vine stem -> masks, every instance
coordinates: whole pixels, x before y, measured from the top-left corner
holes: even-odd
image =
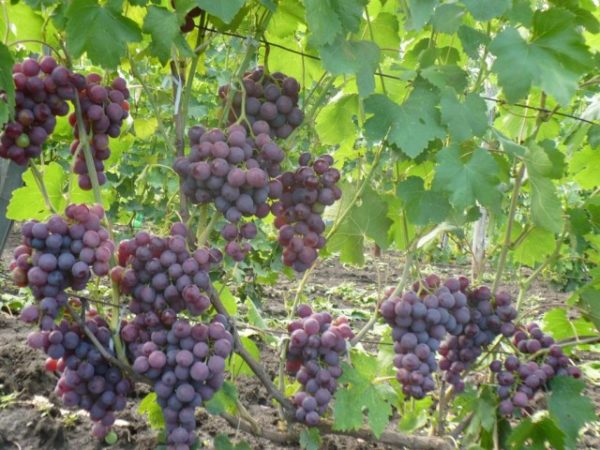
[[[210,233],[214,228],[219,219],[219,214],[215,213],[214,213],[212,217],[208,223],[199,235],[197,239],[197,244],[199,247],[204,245],[206,242],[208,238]]]
[[[56,211],[50,200],[45,184],[42,173],[39,170],[34,162],[30,159],[30,166],[32,173],[34,179],[41,193],[45,203],[47,207],[52,213],[56,213]]]
[[[371,169],[369,171],[365,177],[361,182],[354,196],[343,212],[337,216],[336,220],[324,238],[327,240],[338,230],[342,223],[361,196],[364,190],[372,178],[379,164],[382,154],[385,140],[383,140],[375,154]],[[291,317],[299,304],[301,295],[306,284],[310,276],[317,264],[315,264],[306,271],[299,284],[290,310],[288,313],[288,318]]]

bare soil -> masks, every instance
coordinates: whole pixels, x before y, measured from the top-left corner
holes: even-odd
[[[118,435],[118,442],[111,446],[99,442],[90,435],[91,422],[85,413],[64,410],[53,392],[57,377],[43,370],[45,356],[26,346],[26,336],[32,330],[4,311],[0,311],[0,450],[51,449],[97,450],[103,448],[141,450],[154,449],[157,445],[157,433],[149,428],[146,421],[137,411],[137,403],[134,398],[121,414],[114,429]],[[313,275],[306,292],[309,297],[325,303],[337,310],[351,315],[356,330],[368,319],[368,312],[372,310],[377,289],[397,281],[402,266],[396,258],[386,255],[374,262],[370,260],[364,269],[347,268],[333,261],[326,261]],[[265,390],[256,379],[242,376],[236,382],[241,402],[247,406],[250,414],[260,425],[273,430],[278,429],[279,417]],[[278,445],[232,427],[223,419],[198,410],[199,440],[208,448],[212,448],[213,437],[223,432],[233,440],[244,440],[254,449],[298,449],[293,445]],[[275,288],[264,288],[262,310],[264,317],[285,319],[284,301],[292,301],[297,281],[282,280]],[[558,291],[542,281],[531,289],[530,298],[544,301],[532,301],[525,306],[531,318],[539,318],[546,310],[556,307],[564,307],[568,295]],[[391,447],[342,436],[325,436],[321,449],[333,450],[387,449]],[[274,349],[261,343],[261,362],[269,374],[275,379],[278,366],[278,358]],[[600,432],[596,426],[584,430],[579,449],[600,449]],[[586,393],[594,402],[600,415],[600,389],[590,382]],[[18,239],[12,238],[0,264],[5,266]],[[435,272],[457,275],[456,266],[436,266]],[[587,353],[579,355],[582,361],[589,361],[598,354]],[[144,391],[137,394],[143,398]],[[517,290],[508,286],[512,292]],[[468,272],[464,266],[462,272]]]

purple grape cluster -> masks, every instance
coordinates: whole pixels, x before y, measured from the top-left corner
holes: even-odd
[[[353,334],[344,316],[334,320],[328,312],[314,313],[308,305],[302,305],[298,307],[297,314],[301,318],[290,323],[288,327],[290,334],[290,342],[288,347],[286,368],[288,373],[296,378],[302,386],[302,390],[295,394],[292,400],[296,408],[296,419],[313,427],[319,423],[320,417],[324,414],[337,387],[337,380],[341,375],[340,358],[346,354],[347,348],[346,340],[352,338]]]
[[[6,123],[0,136],[0,157],[11,160],[20,165],[24,165],[32,158],[40,156],[43,145],[56,126],[56,116],[66,116],[69,111],[69,106],[66,100],[71,100],[74,92],[71,83],[72,73],[58,64],[52,57],[47,56],[39,60],[29,58],[13,66],[13,79],[15,87],[15,113],[14,120]],[[0,92],[0,101],[6,101],[6,93]]]
[[[223,258],[218,250],[204,248],[198,249],[192,253],[188,250],[186,240],[187,230],[184,224],[178,223],[172,226],[170,236],[166,238],[154,236],[144,231],[139,232],[133,239],[119,243],[118,256],[120,267],[116,267],[111,273],[113,280],[119,284],[121,292],[132,295],[129,305],[130,311],[135,314],[152,311],[160,318],[171,325],[176,313],[186,310],[193,316],[199,316],[210,307],[210,301],[206,293],[209,287],[209,270]]]
[[[21,316],[26,322],[40,321],[42,329],[47,330],[51,329],[55,318],[66,301],[65,289],[81,290],[85,288],[93,273],[100,277],[109,273],[109,261],[114,251],[114,244],[109,238],[108,232],[101,226],[101,221],[104,216],[104,210],[100,205],[88,206],[82,204],[68,206],[65,211],[65,218],[55,214],[46,222],[28,221],[22,227],[22,244],[15,249],[14,259],[10,266],[15,284],[21,287],[28,286],[39,303],[23,309]]]
[[[495,360],[490,364],[490,368],[496,375],[496,380],[498,384],[496,392],[500,399],[499,412],[505,416],[510,416],[516,411],[524,411],[531,412],[534,397],[537,393],[548,389],[550,381],[556,376],[570,376],[576,378],[581,378],[582,374],[580,369],[572,364],[567,356],[563,353],[562,348],[555,344],[552,337],[543,333],[537,324],[533,323],[528,325],[526,329],[517,330],[514,334],[513,340],[520,353],[529,356],[521,360],[517,355],[510,355],[503,361]]]
[[[110,157],[109,138],[117,138],[120,134],[123,121],[128,117],[129,105],[127,101],[130,95],[126,82],[123,78],[118,77],[113,80],[110,86],[103,86],[101,76],[93,73],[85,77],[76,74],[73,78],[73,84],[77,88],[83,121],[89,145],[98,179],[99,184],[103,185],[106,181],[104,162]],[[84,190],[92,190],[92,184],[79,138],[79,130],[76,113],[72,113],[69,118],[75,139],[71,145],[71,153],[76,156],[73,168],[74,172],[79,175],[78,184]]]
[[[252,237],[254,228],[250,226],[245,227],[240,222],[243,217],[249,218],[253,217],[262,218],[269,214],[270,179],[280,174],[280,165],[285,156],[281,148],[269,138],[269,126],[264,122],[259,121],[254,124],[255,139],[248,137],[245,127],[234,125],[225,130],[215,129],[207,130],[198,126],[191,128],[189,134],[191,149],[188,156],[179,158],[175,161],[174,168],[182,179],[182,190],[192,203],[202,205],[213,203],[218,211],[224,215],[225,219],[236,227],[227,226],[221,232],[229,243],[225,251],[236,260],[241,260],[250,249],[249,245],[239,242],[239,238],[248,235]]]
[[[157,321],[149,322],[144,313],[136,316],[132,322],[123,328],[121,334],[124,340],[129,343],[128,347],[134,361],[132,366],[134,371],[151,379],[161,407],[163,411],[168,434],[168,449],[185,450],[190,448],[196,440],[195,409],[210,399],[223,386],[225,363],[233,349],[233,338],[227,329],[227,322],[225,316],[217,315],[209,325],[201,324],[191,325],[186,319],[177,319],[170,328]]]
[[[325,244],[325,239],[322,234],[326,228],[321,216],[325,208],[341,198],[341,190],[336,185],[340,178],[340,174],[338,170],[332,167],[334,161],[330,155],[323,155],[311,163],[311,156],[308,152],[299,157],[299,168],[294,172],[284,172],[271,187],[271,196],[280,200],[273,203],[271,209],[275,217],[274,224],[279,231],[278,238],[280,245],[284,247],[283,256],[283,263],[298,272],[304,272],[312,265],[318,256],[318,252]]]
[[[233,103],[229,118],[230,123],[235,123],[241,116],[242,109],[244,109],[246,119],[252,127],[257,122],[264,121],[268,123],[270,136],[285,139],[291,134],[293,130],[301,124],[304,118],[304,114],[298,107],[298,102],[300,86],[296,79],[277,72],[270,74],[265,73],[264,69],[259,67],[253,71],[246,73],[243,79],[244,93],[236,92],[233,99]],[[219,96],[226,101],[230,89],[229,85],[219,88]]]
[[[505,337],[511,337],[515,331],[515,327],[512,321],[517,317],[517,311],[512,305],[511,296],[502,290],[493,297],[490,288],[482,286],[466,292],[468,299],[468,307],[469,321],[462,326],[462,330],[458,333],[454,330],[449,330],[451,335],[440,345],[439,352],[442,357],[439,363],[440,368],[445,372],[444,379],[453,386],[456,392],[462,392],[465,385],[461,378],[462,374],[474,362],[500,333]],[[449,288],[455,298],[459,295],[462,300],[465,294],[458,290],[458,281],[451,279],[446,282],[446,287]],[[455,315],[459,320],[464,317]]]
[[[115,412],[123,410],[126,404],[126,397],[133,389],[132,383],[124,377],[119,368],[113,367],[101,354],[78,324],[62,320],[60,324],[54,324],[52,328],[44,331],[35,331],[29,334],[27,341],[32,348],[43,350],[49,358],[46,365],[47,370],[59,372],[60,376],[55,389],[56,394],[66,407],[87,410],[94,423],[92,434],[98,438],[104,438],[115,421]],[[108,324],[96,314],[86,320],[85,324],[108,353],[112,354],[111,335]]]

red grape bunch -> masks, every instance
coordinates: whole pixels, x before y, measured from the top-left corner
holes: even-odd
[[[294,172],[285,172],[271,184],[270,195],[280,200],[273,203],[271,209],[275,217],[274,225],[279,229],[278,239],[280,244],[284,247],[283,256],[283,263],[298,272],[304,272],[313,264],[317,257],[319,251],[325,244],[325,239],[322,234],[326,228],[321,216],[325,208],[341,198],[341,190],[336,185],[340,178],[340,174],[338,170],[332,167],[334,159],[329,155],[323,155],[311,163],[311,156],[308,152],[299,157],[299,168]]]
[[[286,368],[288,373],[296,378],[302,386],[302,390],[295,394],[292,400],[296,408],[296,419],[310,426],[317,425],[321,417],[326,411],[329,403],[337,387],[337,380],[341,375],[340,358],[346,354],[347,348],[347,340],[354,336],[344,316],[334,320],[328,312],[314,313],[308,305],[302,305],[298,307],[297,313],[300,318],[289,324],[290,342],[288,347]]]
[[[229,223],[236,225],[236,230],[227,224],[221,233],[229,243],[226,248],[227,253],[237,260],[241,260],[250,248],[247,244],[237,242],[238,238],[253,238],[255,233],[255,228],[239,224],[243,217],[249,218],[253,217],[262,218],[269,214],[270,179],[280,174],[280,165],[285,155],[279,146],[272,141],[268,134],[268,125],[264,122],[256,122],[255,126],[256,138],[249,138],[243,126],[234,125],[223,131],[219,129],[206,130],[201,127],[193,127],[189,133],[191,149],[187,157],[177,159],[173,167],[181,177],[183,191],[192,203],[202,205],[214,203],[215,207]]]
[[[214,395],[223,385],[225,364],[233,349],[233,337],[226,328],[227,322],[225,316],[217,315],[208,326],[201,323],[192,325],[186,319],[178,319],[169,327],[163,327],[161,323],[148,325],[147,320],[139,320],[139,314],[133,322],[122,329],[121,335],[126,342],[134,361],[132,367],[135,372],[151,379],[164,415],[168,436],[168,448],[175,450],[189,449],[196,441],[195,428],[196,430],[195,410]]]
[[[252,127],[258,121],[264,121],[268,123],[270,136],[286,139],[292,131],[302,123],[304,116],[302,112],[298,107],[298,101],[300,86],[296,79],[277,72],[270,74],[265,73],[264,68],[258,68],[253,71],[246,73],[242,81],[244,86],[245,95],[241,92],[236,92],[234,97],[229,119],[232,124],[241,117],[242,108],[244,107],[246,118]],[[229,92],[230,86],[224,86],[219,89],[220,97],[226,100]]]
[[[523,359],[511,354],[502,362],[496,359],[490,364],[490,368],[496,375],[496,379],[498,384],[497,393],[501,401],[499,405],[499,412],[505,416],[510,416],[516,411],[531,411],[537,393],[549,389],[549,383],[556,376],[570,376],[576,378],[581,378],[582,374],[580,369],[572,364],[568,357],[563,353],[562,348],[555,344],[552,337],[543,333],[537,324],[533,323],[528,325],[526,329],[520,329],[515,332],[513,340],[519,352],[523,354]]]
[[[98,276],[106,276],[109,271],[109,261],[114,251],[114,244],[109,238],[108,232],[101,225],[101,221],[104,216],[104,210],[100,205],[88,206],[82,204],[68,206],[65,211],[65,217],[54,215],[46,222],[28,221],[22,227],[22,244],[15,249],[14,259],[10,266],[13,278],[17,286],[23,287],[28,286],[39,303],[23,309],[21,316],[26,322],[40,321],[42,329],[51,329],[53,322],[66,300],[65,289],[81,290],[85,288],[93,272]]]
[[[40,61],[30,58],[13,66],[13,79],[15,87],[15,113],[14,120],[5,124],[0,137],[0,157],[12,160],[19,165],[25,165],[30,159],[40,155],[44,144],[50,134],[54,131],[56,124],[56,116],[64,116],[68,114],[69,106],[66,100],[73,100],[74,92],[71,82],[72,73],[58,64],[52,57],[45,56]],[[0,101],[6,101],[6,94],[0,92]]]
[[[46,363],[46,369],[61,374],[54,391],[66,407],[87,410],[94,424],[92,434],[98,438],[104,438],[115,421],[115,412],[125,409],[127,395],[132,392],[132,383],[124,377],[120,369],[111,365],[94,345],[78,324],[62,320],[60,324],[54,324],[51,329],[43,331],[35,331],[29,334],[27,341],[32,348],[43,350],[49,358]],[[90,314],[85,324],[108,353],[114,356],[111,343],[111,334],[108,324],[97,315]]]
[[[126,82],[123,78],[118,77],[113,80],[111,86],[103,86],[101,76],[93,73],[85,77],[77,74],[74,78],[74,86],[77,88],[82,115],[90,149],[94,162],[99,184],[103,185],[106,181],[104,162],[110,157],[109,138],[116,138],[120,135],[122,123],[128,116],[129,105],[127,101],[130,95]],[[79,131],[76,114],[72,113],[69,118],[75,139],[71,146],[71,153],[76,156],[73,168],[74,172],[79,175],[78,181],[81,188],[88,191],[92,188],[92,184],[79,138]]]
[[[210,282],[208,272],[214,264],[220,262],[222,255],[217,250],[204,248],[197,249],[192,253],[188,250],[186,240],[187,230],[184,224],[178,222],[172,226],[170,236],[166,238],[154,236],[144,231],[139,232],[133,239],[123,241],[119,244],[118,255],[120,267],[114,268],[111,274],[114,281],[118,283],[122,292],[131,295],[129,310],[135,314],[151,312],[168,322],[178,312],[186,310],[193,316],[201,315],[211,306],[207,293]]]
[[[512,321],[517,317],[517,310],[511,305],[512,300],[509,294],[502,291],[493,296],[490,289],[484,285],[466,292],[468,297],[469,311],[469,322],[463,326],[461,332],[457,334],[453,333],[441,345],[439,351],[442,357],[439,363],[440,367],[445,373],[444,377],[454,388],[458,393],[464,389],[464,383],[461,379],[462,373],[481,355],[483,350],[501,333],[505,338],[514,335],[515,327]],[[446,287],[451,291],[453,296],[457,296],[459,281],[455,279],[449,279],[446,283]],[[458,294],[462,298],[463,294]]]

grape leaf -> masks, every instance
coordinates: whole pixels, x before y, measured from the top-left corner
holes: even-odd
[[[366,4],[366,0],[305,0],[306,17],[310,34],[310,42],[313,46],[318,47],[333,44],[339,37],[343,37],[348,33],[358,31],[360,21],[362,17],[363,9]]]
[[[6,102],[0,100],[0,128],[6,123],[14,110],[15,100],[15,89],[12,77],[12,69],[14,62],[13,58],[8,48],[4,44],[0,42],[0,92],[5,92],[6,96]]]
[[[454,34],[461,24],[464,14],[464,8],[457,4],[444,4],[436,7],[432,20],[432,25],[435,30],[441,33]]]
[[[594,288],[590,286],[586,286],[578,293],[579,305],[585,316],[592,322],[593,322],[597,330],[600,331],[600,315],[597,313],[600,309],[600,290]]]
[[[556,423],[550,417],[544,417],[535,421],[531,418],[521,419],[520,423],[512,431],[508,438],[507,443],[511,444],[510,448],[521,449],[530,449],[545,450],[546,448],[551,448],[554,450],[561,450],[565,449],[565,437],[562,431],[558,428]],[[548,447],[546,443],[551,446]]]
[[[367,187],[362,194],[360,205],[353,207],[345,218],[335,234],[328,240],[328,249],[332,251],[340,251],[340,261],[358,265],[364,264],[363,244],[366,237],[373,239],[377,245],[383,249],[387,248],[389,244],[388,231],[392,223],[388,216],[388,204],[373,190]]]
[[[127,50],[127,43],[141,41],[141,32],[136,22],[122,15],[120,11],[112,1],[102,6],[95,0],[73,0],[66,12],[67,24],[66,28],[67,38],[67,46],[73,57],[77,58],[86,53],[92,62],[103,67],[116,68]]]
[[[322,440],[318,428],[304,428],[300,434],[299,442],[302,449],[307,450],[318,450],[321,448],[321,444]]]
[[[434,11],[435,6],[439,3],[438,0],[408,0],[409,16],[407,22],[407,27],[418,31],[429,21]]]
[[[569,173],[573,180],[577,182],[582,189],[592,189],[600,185],[600,179],[597,174],[600,173],[600,152],[587,147],[574,153],[570,161],[569,168]]]
[[[342,97],[324,107],[317,117],[315,126],[321,143],[325,145],[338,145],[343,148],[354,144],[357,132],[353,117],[358,116],[359,97],[355,94],[349,94]]]
[[[533,21],[533,27],[531,39],[528,43],[515,28],[509,27],[498,34],[490,45],[491,52],[497,56],[492,69],[498,76],[498,80],[508,100],[513,102],[525,97],[532,85],[539,86],[553,96],[562,105],[568,104],[577,87],[577,83],[580,77],[591,64],[591,56],[583,38],[574,25],[573,14],[563,8],[554,8],[544,11],[536,11]]]
[[[479,52],[480,47],[489,43],[489,37],[484,33],[466,25],[461,25],[458,30],[458,36],[466,54],[473,59],[477,59],[480,57]]]
[[[453,145],[440,151],[437,156],[438,163],[433,183],[433,189],[450,193],[450,201],[456,208],[461,209],[474,205],[476,200],[484,206],[496,210],[500,204],[501,196],[498,188],[498,167],[494,159],[488,152],[480,148],[476,149],[465,163],[461,158],[461,153],[457,145]]]
[[[227,24],[231,22],[236,15],[244,5],[245,0],[196,0],[196,5],[204,10],[209,14],[218,18]]]
[[[543,314],[543,329],[551,334],[555,340],[561,340],[575,338],[581,336],[592,335],[596,332],[593,324],[583,318],[569,319],[567,310],[562,307],[552,309]]]
[[[237,411],[237,405],[238,393],[235,385],[227,381],[225,381],[221,389],[219,389],[211,399],[204,404],[208,412],[214,415],[218,415],[224,412],[231,414],[235,414]]]
[[[380,49],[373,41],[349,41],[339,37],[335,42],[320,49],[323,67],[334,75],[349,74],[356,74],[356,79],[360,96],[365,97],[372,93],[375,87],[374,78],[374,72],[376,71],[380,57]]]
[[[246,362],[235,352],[227,362],[226,371],[232,374],[236,377],[242,375],[254,376],[254,372],[250,368]],[[254,341],[248,337],[242,336],[240,340],[246,350],[255,360],[260,361],[260,350]]]
[[[432,84],[440,89],[448,88],[448,87],[453,89],[458,93],[462,94],[468,84],[466,72],[462,69],[455,65],[431,65],[424,69],[420,72],[421,76]]]
[[[474,136],[481,137],[486,131],[489,123],[486,104],[485,102],[478,94],[472,93],[467,94],[464,102],[460,102],[451,91],[447,90],[442,93],[441,104],[441,115],[442,123],[446,124],[452,138],[459,143],[467,140]]]
[[[214,449],[217,450],[252,450],[252,449],[247,442],[243,441],[236,444],[232,443],[228,436],[224,434],[220,433],[215,437],[214,442]]]
[[[269,24],[268,33],[280,38],[285,38],[294,35],[299,25],[305,23],[305,14],[304,7],[299,0],[288,0],[279,4]]]
[[[422,178],[411,176],[397,186],[397,194],[403,201],[405,211],[410,222],[416,225],[423,226],[432,223],[440,223],[444,221],[449,213],[450,207],[447,199],[439,192],[429,191],[424,188],[424,182]]]
[[[551,381],[551,393],[548,402],[548,408],[551,415],[561,430],[565,435],[565,443],[567,447],[572,448],[576,446],[578,434],[582,426],[589,422],[597,420],[594,406],[589,397],[581,394],[585,387],[585,383],[572,377],[558,376]]]
[[[552,162],[542,148],[534,144],[530,144],[527,150],[524,160],[526,165],[529,178],[529,184],[531,195],[531,211],[533,223],[537,226],[552,232],[560,232],[563,223],[562,212],[562,205],[557,195],[555,186],[547,174],[551,174],[553,166]]]
[[[373,382],[377,375],[377,365],[373,357],[363,353],[355,352],[352,357],[354,368],[342,362],[343,374],[338,380],[340,385],[335,394],[333,429],[338,430],[347,430],[358,429],[362,426],[364,412],[366,412],[369,425],[375,436],[379,437],[389,422],[392,411],[392,403],[395,399],[396,395],[392,388],[384,384]]]
[[[511,7],[511,0],[461,0],[476,20],[481,21],[487,21],[493,18],[500,16]]]
[[[191,55],[191,49],[184,39],[178,39],[181,35],[180,26],[177,17],[175,13],[164,8],[151,5],[148,9],[144,21],[142,31],[151,35],[152,41],[149,48],[151,53],[156,56],[163,65],[170,59],[172,46],[176,43],[181,44],[182,48],[188,56]]]
[[[399,25],[397,16],[387,12],[380,12],[372,23],[372,27],[374,31],[374,41],[380,48],[398,48],[400,44]]]
[[[545,229],[535,227],[513,252],[513,258],[517,263],[532,267],[537,263],[543,261],[547,256],[551,254],[555,247],[556,243],[556,239],[553,233]]]
[[[164,417],[160,406],[157,401],[157,395],[155,392],[151,392],[143,398],[138,407],[138,414],[146,415],[149,424],[151,428],[157,430],[164,429],[165,425]]]
[[[415,158],[423,152],[431,141],[437,138],[442,139],[446,134],[440,123],[437,107],[439,100],[438,90],[425,83],[417,83],[409,97],[402,105],[398,105],[389,98],[380,94],[373,95],[365,100],[365,110],[368,114],[372,114],[365,123],[365,132],[368,139],[372,142],[381,140],[387,136],[388,141],[399,147],[401,151],[411,158]]]

